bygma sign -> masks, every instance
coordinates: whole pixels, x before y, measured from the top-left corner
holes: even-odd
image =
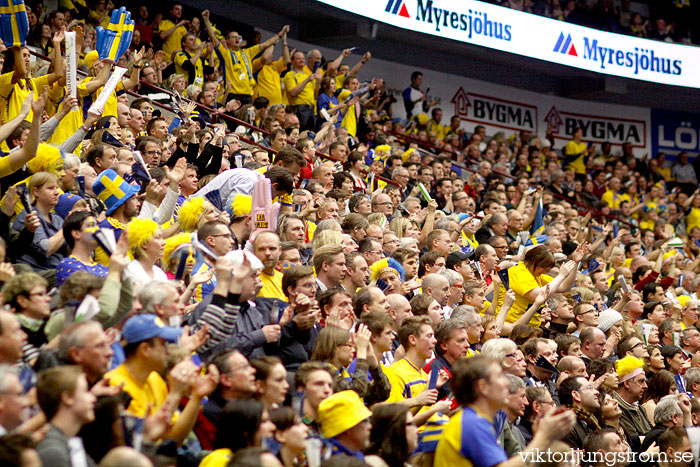
[[[440,32],[442,28],[450,28],[455,30],[467,32],[467,37],[470,39],[477,35],[508,41],[512,40],[512,26],[501,21],[496,17],[489,18],[487,13],[474,9],[469,9],[464,12],[454,11],[434,6],[433,0],[417,0],[417,10],[415,19],[422,22],[433,24],[436,32]]]
[[[583,132],[583,140],[588,141],[603,142],[608,141],[614,144],[630,143],[636,147],[644,147],[646,143],[646,121],[625,119],[580,114],[562,111],[558,111],[556,107],[552,107],[545,118],[549,128],[554,135],[555,139],[568,140],[572,138],[576,128],[580,127]]]

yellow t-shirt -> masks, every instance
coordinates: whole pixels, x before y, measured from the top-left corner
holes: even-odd
[[[284,87],[289,99],[290,105],[309,105],[315,108],[315,93],[316,79],[312,80],[307,83],[301,93],[296,96],[292,96],[289,92],[305,80],[312,73],[307,73],[306,70],[301,72],[293,70],[289,70],[284,77]]]
[[[612,209],[619,209],[622,202],[625,201],[630,201],[630,198],[628,194],[624,194],[614,193],[609,189],[602,195],[601,200],[604,202]]]
[[[124,363],[105,375],[111,386],[117,386],[124,383],[123,390],[127,392],[132,398],[131,402],[127,410],[133,415],[137,417],[144,418],[148,416],[147,411],[149,404],[151,405],[151,414],[156,413],[160,407],[165,401],[168,395],[168,389],[165,382],[158,373],[152,372],[148,377],[146,383],[142,385],[134,379],[126,367]]]
[[[201,88],[204,82],[204,74],[203,61],[200,57],[194,65],[195,71],[195,75],[191,83],[189,73],[183,66],[184,62],[190,61],[192,54],[183,51],[179,51],[174,54],[173,59],[175,66],[176,73],[184,75],[187,82],[195,85]]]
[[[414,366],[405,358],[391,364],[385,373],[391,384],[391,390],[389,398],[386,402],[390,403],[402,401],[416,396],[425,390],[428,384],[428,374],[420,368]]]
[[[689,213],[686,217],[687,233],[689,234],[694,227],[700,227],[700,208],[693,207]]]
[[[286,302],[287,299],[284,294],[282,288],[282,279],[283,275],[280,271],[274,270],[274,275],[268,275],[262,270],[260,274],[263,286],[258,296],[268,298],[277,298]]]
[[[79,105],[78,110],[69,112],[59,123],[55,131],[47,141],[49,143],[59,145],[66,141],[72,135],[73,135],[84,122],[82,106],[84,102],[84,97],[88,95],[86,85],[87,81],[84,80],[77,85]],[[63,100],[67,94],[65,86],[60,86],[57,81],[52,87],[50,94],[51,101],[55,103],[52,112],[55,114],[65,105]],[[74,153],[80,154],[80,145],[75,149]]]
[[[564,148],[564,154],[567,156],[577,156],[570,164],[569,162],[569,167],[573,168],[577,174],[585,174],[584,154],[587,148],[586,143],[578,143],[573,140],[568,142]]]
[[[227,48],[221,40],[218,46],[214,50],[217,57],[222,64],[223,76],[223,80],[226,86],[226,94],[230,93],[253,96],[255,83],[254,76],[253,59],[261,52],[259,44],[248,48],[234,51]]]
[[[445,126],[431,119],[428,123],[428,131],[432,131],[435,132],[436,138],[441,141],[443,141],[446,135],[446,131]]]
[[[103,115],[103,117],[108,116],[118,117],[117,110],[118,101],[117,100],[117,96],[125,92],[122,80],[120,80],[111,95],[107,98]],[[84,85],[96,78],[92,77],[86,77],[80,84],[78,87],[79,93],[83,98],[82,107],[83,105],[83,117],[85,117],[92,103],[97,100],[104,86],[100,87],[92,93],[84,96],[83,97],[79,86],[83,86],[83,92],[87,92],[86,88]]]
[[[359,104],[354,105],[350,106],[345,109],[341,123],[341,126],[347,130],[349,135],[356,136],[357,132],[357,116]],[[339,103],[342,104],[350,97],[351,91],[345,90],[338,95]]]
[[[171,61],[172,54],[181,48],[181,39],[187,34],[187,30],[184,26],[180,26],[165,40],[163,45],[164,57],[165,61]],[[168,19],[169,20],[161,20],[158,29],[158,35],[162,32],[167,31],[176,26],[175,23]]]
[[[11,80],[14,72],[11,72],[0,75],[0,119],[5,122],[8,122],[16,117],[19,113],[21,107],[29,92],[34,91],[34,100],[36,100],[43,90],[44,86],[48,86],[48,75],[41,76],[36,78],[29,78],[21,79],[13,85]],[[31,109],[25,120],[32,122],[33,117],[33,113]]]
[[[508,269],[509,286],[515,293],[515,301],[508,313],[506,321],[512,323],[522,316],[533,302],[524,296],[535,288],[541,287],[549,283],[554,279],[550,276],[545,274],[535,278],[522,261],[516,265]],[[498,310],[502,304],[506,290],[504,284],[500,284],[498,299]],[[539,315],[535,313],[527,325],[534,327],[539,327],[541,321]]]
[[[283,58],[261,67],[256,77],[256,83],[255,93],[257,98],[261,96],[268,99],[271,105],[278,105],[283,103],[282,81],[280,75],[286,68]]]

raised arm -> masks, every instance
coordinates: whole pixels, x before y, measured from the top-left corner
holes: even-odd
[[[28,99],[32,110],[35,116],[32,120],[28,136],[23,146],[19,149],[13,152],[8,155],[9,163],[10,173],[14,172],[23,166],[27,162],[36,156],[37,149],[39,144],[39,135],[40,131],[41,115],[43,111],[47,96],[47,92],[45,88],[40,96],[34,102],[32,91],[23,103],[20,116],[24,109]]]
[[[134,60],[130,72],[129,78],[121,80],[125,90],[129,90],[134,88],[138,84],[139,80],[141,65],[143,57],[145,53],[145,46],[138,51],[134,53]]]
[[[48,84],[51,85],[60,79],[65,76],[65,70],[63,58],[61,52],[61,44],[64,40],[65,34],[65,27],[63,27],[60,32],[56,33],[53,38],[54,51],[53,64],[53,72],[48,75]]]
[[[347,74],[348,78],[350,76],[356,76],[359,72],[365,63],[366,64],[371,58],[371,52],[367,51],[363,55],[361,59],[355,66],[351,68]]]
[[[202,18],[204,22],[205,26],[211,42],[213,43],[215,48],[219,46],[220,42],[216,35],[216,34],[210,21],[210,14],[209,10],[204,10],[202,13]]]
[[[279,33],[273,36],[264,42],[260,44],[261,51],[274,45],[284,36],[286,37],[286,35],[289,30],[289,25],[285,25],[280,31]]]

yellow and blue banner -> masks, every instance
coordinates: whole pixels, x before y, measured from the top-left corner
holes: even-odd
[[[28,20],[24,2],[23,0],[0,0],[0,37],[7,47],[20,47],[25,46],[26,38],[28,34],[29,28]]]

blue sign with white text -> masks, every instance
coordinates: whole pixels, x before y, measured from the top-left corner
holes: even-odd
[[[652,109],[651,114],[652,142],[652,156],[660,152],[665,152],[667,156],[667,160],[675,160],[678,153],[686,151],[691,159],[700,154],[700,115],[688,113],[672,111]]]

